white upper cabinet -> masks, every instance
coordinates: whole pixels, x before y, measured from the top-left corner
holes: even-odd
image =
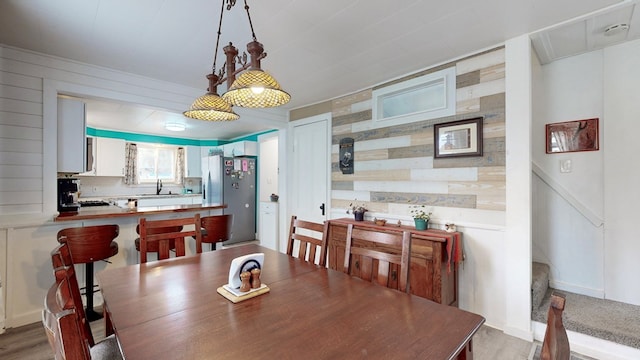
[[[85,171],[86,157],[86,147],[85,138],[86,134],[85,109],[85,103],[79,100],[66,98],[58,98],[58,105],[57,156],[57,171],[63,173],[81,173]]]
[[[186,154],[185,169],[185,177],[201,177],[201,163],[202,161],[201,150],[199,146],[186,146],[185,149]]]
[[[125,151],[125,141],[122,139],[116,139],[97,137],[93,139],[93,169],[89,169],[86,173],[80,174],[86,176],[124,176],[124,171],[125,159],[124,155]]]
[[[223,147],[224,155],[225,157],[246,156],[257,156],[257,143],[252,141],[239,141],[234,143],[224,144]]]
[[[125,162],[125,140],[109,138],[97,137],[95,144],[95,176],[105,176],[120,177],[124,176]]]

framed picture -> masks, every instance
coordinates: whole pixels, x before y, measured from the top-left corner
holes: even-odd
[[[587,119],[565,122],[546,124],[546,154],[583,151],[594,151],[599,150],[599,141],[598,118]]]
[[[434,158],[472,156],[482,156],[483,152],[482,144],[483,124],[483,117],[475,118],[439,124],[434,124]]]

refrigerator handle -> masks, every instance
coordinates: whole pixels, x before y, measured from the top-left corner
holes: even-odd
[[[204,183],[202,186],[202,195],[203,199],[206,199],[206,189],[205,191],[206,187]]]
[[[321,215],[324,216],[325,214],[325,205],[323,202],[319,208],[321,209]]]

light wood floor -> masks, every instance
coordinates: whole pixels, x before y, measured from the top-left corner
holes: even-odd
[[[54,358],[48,343],[41,323],[35,323],[17,328],[8,329],[4,334],[0,335],[0,360],[49,360]],[[500,331],[484,325],[474,337],[473,342],[474,359],[479,360],[527,360],[532,347],[532,343],[506,335]],[[96,342],[104,338],[104,325],[103,320],[92,322],[91,326]]]

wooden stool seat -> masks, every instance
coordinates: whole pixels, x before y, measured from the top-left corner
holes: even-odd
[[[74,264],[80,264],[84,263],[86,268],[85,274],[86,310],[86,317],[91,321],[102,318],[102,314],[97,313],[93,309],[93,268],[93,262],[107,259],[118,253],[118,245],[114,240],[119,234],[119,225],[100,225],[94,226],[70,228],[60,230],[57,234],[57,239],[60,244],[65,243],[68,245],[72,260]]]
[[[218,215],[202,217],[201,220],[202,243],[207,243],[211,244],[211,249],[216,250],[216,243],[226,241],[231,238],[231,234],[233,219],[233,214],[227,214],[225,215]]]

